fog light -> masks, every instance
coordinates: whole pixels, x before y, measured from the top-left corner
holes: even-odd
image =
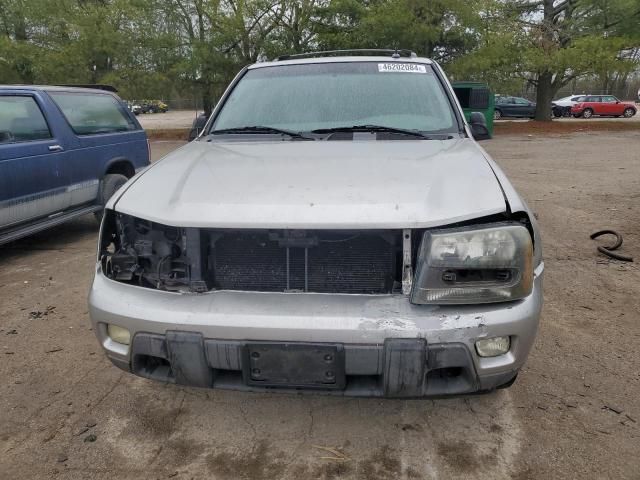
[[[130,333],[127,329],[111,324],[107,325],[107,331],[108,335],[114,342],[119,343],[125,345],[130,345]]]
[[[498,337],[477,340],[475,344],[478,355],[482,357],[495,357],[507,353],[510,348],[510,337],[506,336]]]

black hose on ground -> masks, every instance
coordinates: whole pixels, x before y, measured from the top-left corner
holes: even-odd
[[[590,239],[595,239],[601,236],[606,234],[610,234],[616,236],[616,241],[615,245],[603,247],[609,250],[616,250],[622,245],[623,241],[622,236],[618,232],[608,229],[604,229],[606,230],[601,230],[594,233],[590,235]]]
[[[602,246],[598,246],[597,248],[599,252],[600,252],[607,256],[621,261],[632,262],[633,262],[633,258],[629,256],[624,255],[614,252],[610,251]]]
[[[608,234],[616,236],[616,241],[613,245],[609,246],[598,246],[597,249],[599,252],[611,258],[622,261],[633,262],[633,258],[632,257],[613,252],[613,251],[618,249],[622,245],[623,241],[622,237],[616,230],[605,229],[596,232],[590,235],[590,239],[595,239],[603,235]]]

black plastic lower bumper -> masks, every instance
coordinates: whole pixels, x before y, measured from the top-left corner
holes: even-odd
[[[282,367],[283,379],[292,371],[287,365],[287,361],[296,362],[296,383],[260,384],[252,374],[256,369],[248,355],[256,342],[207,339],[197,332],[168,331],[165,335],[137,333],[131,345],[130,365],[117,365],[137,375],[150,379],[195,387],[258,391],[282,391],[354,396],[395,397],[416,397],[458,395],[490,390],[507,383],[516,376],[517,372],[500,373],[484,379],[478,378],[469,349],[463,343],[429,344],[422,338],[399,339],[389,338],[382,345],[336,344],[320,344],[270,343],[278,351],[276,357]],[[337,375],[338,384],[318,385],[318,364],[309,365],[309,376],[300,373],[300,345],[324,352],[329,359],[329,352],[340,352],[337,359],[331,359],[329,370]],[[279,372],[271,366],[271,372]],[[337,347],[333,351],[328,346]]]

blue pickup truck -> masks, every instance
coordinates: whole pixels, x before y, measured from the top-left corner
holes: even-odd
[[[88,213],[94,213],[100,219],[105,203],[113,193],[138,171],[148,166],[150,161],[148,140],[144,131],[134,116],[114,92],[96,89],[44,86],[0,86],[0,244],[6,243]]]

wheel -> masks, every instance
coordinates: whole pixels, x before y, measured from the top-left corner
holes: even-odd
[[[630,118],[635,115],[636,111],[632,108],[628,108],[624,110],[623,116],[626,118]]]
[[[494,120],[497,120],[502,118],[502,114],[501,111],[496,109],[494,112],[493,116]]]
[[[563,115],[562,111],[559,109],[555,109],[555,107],[552,111],[552,113],[553,117],[558,118],[562,117]]]
[[[586,108],[582,113],[583,118],[587,119],[592,117],[593,115],[593,110],[589,108]]]
[[[98,199],[100,204],[104,207],[110,198],[115,194],[117,190],[125,184],[129,180],[126,176],[119,174],[106,174],[102,181]],[[103,213],[103,209],[94,214],[98,222],[102,222]]]

